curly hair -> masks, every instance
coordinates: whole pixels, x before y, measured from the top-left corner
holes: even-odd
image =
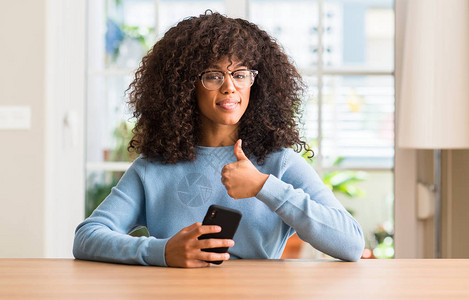
[[[193,161],[196,157],[196,150],[200,137],[199,113],[195,91],[198,75],[209,66],[224,58],[235,59],[249,68],[258,70],[259,74],[251,89],[248,107],[239,122],[238,135],[243,141],[243,150],[248,157],[255,156],[259,164],[263,163],[267,155],[284,147],[295,147],[295,151],[299,152],[303,149],[314,154],[305,142],[300,138],[298,127],[301,98],[305,86],[297,70],[274,39],[256,25],[245,20],[229,18],[218,13],[208,11],[202,15],[185,19],[167,31],[162,39],[158,41],[143,59],[128,90],[130,106],[137,121],[128,149],[144,155],[147,159],[159,159],[166,163],[175,163],[181,161]]]

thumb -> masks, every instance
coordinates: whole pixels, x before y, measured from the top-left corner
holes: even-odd
[[[234,153],[238,161],[243,160],[248,160],[248,159],[244,153],[241,147],[242,144],[242,140],[240,138],[236,143],[234,147]]]

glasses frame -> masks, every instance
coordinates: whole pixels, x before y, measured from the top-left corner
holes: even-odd
[[[238,69],[240,70],[229,71],[223,72],[225,71],[215,70],[209,70],[201,72],[198,76],[199,79],[204,87],[208,90],[216,90],[223,86],[225,80],[226,74],[229,74],[233,80],[233,74],[234,73],[240,71],[249,71],[251,74],[251,83],[249,87],[251,87],[254,83],[255,79],[258,74],[258,70],[248,69]],[[218,88],[214,89],[208,89],[205,85],[202,79],[202,76],[207,73],[211,73],[209,72],[218,72],[223,74],[223,80]],[[234,80],[233,84],[238,88],[235,83]]]

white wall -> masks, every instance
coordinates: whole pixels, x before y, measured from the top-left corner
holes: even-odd
[[[45,113],[45,0],[33,0],[11,1],[1,0],[0,5],[0,38],[1,42],[0,53],[0,106],[29,106],[31,110],[31,130],[0,130],[0,257],[41,257],[44,253],[44,192],[45,182],[44,175]]]
[[[31,125],[29,130],[0,130],[0,257],[70,257],[75,227],[84,217],[84,190],[83,117],[85,93],[85,1],[63,0],[33,0],[11,1],[0,0],[1,45],[0,50],[0,107],[17,106],[29,107],[31,111]]]

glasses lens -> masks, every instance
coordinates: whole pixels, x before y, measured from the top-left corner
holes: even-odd
[[[250,87],[252,84],[254,79],[252,74],[251,71],[247,70],[237,70],[239,71],[235,71],[232,75],[233,80],[236,86],[242,88],[246,87]]]
[[[208,72],[203,74],[202,77],[202,82],[205,88],[206,88],[210,90],[215,90],[219,88],[223,84],[224,78],[224,74],[221,72],[217,72],[213,71],[215,72]]]

